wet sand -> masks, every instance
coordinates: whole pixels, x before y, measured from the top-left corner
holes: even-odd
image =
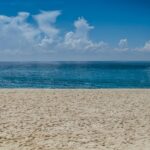
[[[123,90],[120,89],[116,90],[111,89],[93,90],[52,90],[44,89],[46,90],[24,89],[0,89],[0,150],[150,150],[150,90],[143,89],[135,90],[136,89],[128,90],[129,89]]]

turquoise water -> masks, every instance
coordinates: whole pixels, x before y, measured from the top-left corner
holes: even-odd
[[[27,62],[0,62],[0,88],[150,88],[150,62]]]

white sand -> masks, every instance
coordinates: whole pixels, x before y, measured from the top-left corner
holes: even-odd
[[[28,90],[24,89],[16,90],[2,90],[0,92],[0,150],[131,150],[150,150],[150,90],[83,90]]]

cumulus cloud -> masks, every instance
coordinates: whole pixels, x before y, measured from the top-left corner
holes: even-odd
[[[59,28],[58,30],[54,25],[56,21],[57,17],[62,13],[59,11],[41,11],[41,13],[33,16],[36,21],[37,21],[39,29],[41,30],[41,33],[42,31],[45,35],[46,36],[50,38],[54,38],[59,32]]]
[[[106,48],[107,44],[106,43],[102,41],[97,43],[90,40],[89,37],[89,31],[93,29],[94,29],[94,27],[89,25],[89,24],[83,17],[81,18],[77,18],[79,19],[74,22],[75,31],[71,31],[67,33],[66,34],[64,38],[64,44],[63,42],[64,47],[68,49],[79,50],[98,50]]]
[[[134,51],[141,52],[150,52],[150,40],[148,41],[146,41],[144,45],[142,46],[144,47],[138,47],[134,49]]]
[[[121,39],[118,44],[120,48],[124,49],[125,48],[129,45],[128,44],[127,39]]]
[[[16,15],[18,16],[13,16],[9,17],[4,15],[0,15],[0,53],[5,52],[9,54],[21,53],[25,54],[26,53],[32,53],[40,51],[43,51],[48,49],[52,49],[53,46],[56,41],[58,32],[60,31],[54,25],[58,16],[60,15],[60,11],[47,11],[49,12],[42,11],[42,12],[38,14],[33,16],[33,20],[34,18],[38,26],[33,25],[33,24],[28,22],[28,19],[30,15],[30,13],[26,12],[20,12]]]
[[[148,51],[150,51],[150,41],[147,41],[144,46],[143,50]]]
[[[77,18],[79,19],[75,21],[74,24],[75,28],[76,28],[75,32],[75,36],[78,38],[82,38],[84,40],[88,39],[88,34],[91,29],[94,29],[94,26],[90,26],[88,22],[87,23],[87,19],[86,21],[83,17],[81,18]]]
[[[90,40],[90,31],[94,29],[94,26],[91,26],[85,18],[81,17],[74,21],[74,30],[68,31],[63,35],[61,34],[61,30],[56,27],[57,18],[61,15],[61,11],[57,10],[55,11],[42,11],[38,14],[32,15],[28,12],[19,12],[16,16],[12,16],[0,15],[0,57],[2,54],[11,55],[20,55],[24,56],[26,54],[28,55],[45,54],[53,52],[55,53],[59,53],[59,51],[64,50],[71,52],[75,51],[80,53],[81,52],[97,52],[101,51],[106,52],[104,51],[110,48],[107,43],[101,41],[97,42]],[[118,44],[117,48],[112,48],[115,52],[119,51],[120,52],[129,50],[128,45],[128,39],[121,39]],[[147,41],[142,48],[136,48],[135,51],[146,51],[150,52],[150,41]]]
[[[128,45],[128,40],[126,39],[120,39],[119,44],[118,42],[118,47],[114,49],[116,50],[119,51],[125,51],[129,50]]]
[[[26,12],[19,12],[17,16],[13,17],[3,16],[5,15],[0,15],[0,48],[0,52],[5,51],[22,52],[19,50],[24,50],[25,53],[25,49],[31,49],[33,46],[34,48],[34,38],[38,33],[38,31],[32,27],[33,26],[28,23],[27,22],[27,18],[28,18],[30,14]],[[30,47],[29,46],[30,44]]]
[[[44,47],[42,48],[47,48],[51,49],[53,47],[49,47],[51,46],[55,43],[56,44],[58,37],[57,38],[59,31],[60,30],[56,28],[55,25],[56,20],[59,15],[61,15],[61,12],[57,10],[55,11],[41,11],[41,13],[33,16],[35,20],[36,20],[38,24],[38,28],[41,32],[42,34],[41,39],[42,37],[40,44],[39,42],[39,46]]]

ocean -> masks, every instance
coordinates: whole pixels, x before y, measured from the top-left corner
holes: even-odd
[[[150,62],[117,62],[111,61],[105,62],[99,61],[101,62],[0,62],[0,88],[87,88],[91,89],[102,88],[150,88]]]

